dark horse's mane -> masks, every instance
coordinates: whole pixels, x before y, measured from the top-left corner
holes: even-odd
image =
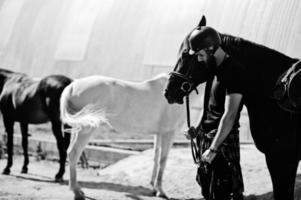
[[[0,73],[3,74],[23,74],[26,75],[24,73],[16,72],[11,71],[11,70],[0,68]]]
[[[226,34],[220,34],[222,42],[221,46],[229,55],[233,57],[247,68],[248,71],[250,71],[259,76],[263,76],[265,74],[271,74],[267,77],[262,77],[263,80],[264,78],[271,87],[276,82],[278,77],[285,71],[294,63],[298,61],[298,59],[295,59],[273,49],[267,47],[247,40],[242,38]],[[270,80],[266,80],[269,76]]]
[[[6,69],[0,68],[0,76],[3,77],[7,77],[12,75],[17,76],[15,75],[19,76],[17,75],[22,76],[28,76],[25,74],[20,72],[16,72]]]
[[[227,34],[220,34],[222,41],[222,45],[221,43],[222,48],[228,52],[237,59],[243,62],[252,60],[253,61],[249,64],[254,64],[254,63],[262,65],[281,64],[291,64],[297,61],[299,59],[295,59],[288,56],[275,50],[259,44],[249,41],[245,39]],[[260,59],[261,63],[258,63]],[[266,60],[263,63],[262,60]]]
[[[25,80],[28,81],[28,80],[31,81],[32,79],[27,75],[23,73],[11,71],[6,69],[0,68],[0,93],[2,92],[2,88],[3,86],[6,81],[5,80],[13,78],[16,82],[25,81]]]

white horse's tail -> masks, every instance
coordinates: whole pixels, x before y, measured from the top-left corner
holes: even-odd
[[[62,123],[67,124],[72,127],[64,130],[64,131],[72,133],[74,132],[78,132],[83,128],[85,127],[90,128],[96,128],[105,123],[109,124],[105,114],[104,110],[100,108],[97,104],[88,104],[81,109],[82,110],[77,110],[73,108],[69,100],[68,101],[69,91],[69,87],[66,87],[63,92],[60,99],[60,112]]]

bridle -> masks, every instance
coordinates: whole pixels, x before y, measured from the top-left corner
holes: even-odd
[[[189,75],[192,69],[192,66],[190,65],[189,64],[187,72],[184,74],[177,72],[173,71],[169,73],[170,77],[176,77],[181,79],[182,80],[182,84],[180,88],[184,93],[186,97],[187,96],[188,96],[192,89],[195,88],[197,95],[198,93],[198,92],[195,86],[195,85],[192,80],[192,76],[190,75]],[[184,49],[182,53],[182,60],[185,54],[189,54],[190,49]],[[191,56],[193,55],[188,55]]]
[[[176,77],[182,79],[182,84],[180,88],[184,93],[187,97],[193,88],[194,84],[192,80],[192,77],[190,76],[184,75],[180,73],[176,72],[171,72],[169,73],[170,77]],[[197,89],[196,92],[198,93]]]
[[[196,135],[196,131],[195,127],[191,127],[190,116],[189,96],[190,92],[194,89],[198,95],[198,91],[196,87],[194,87],[194,82],[193,84],[192,78],[189,74],[191,70],[191,66],[190,65],[185,75],[178,72],[174,72],[174,71],[169,73],[170,77],[176,77],[182,79],[182,84],[180,88],[184,93],[185,95],[186,104],[187,120],[187,126],[189,130],[193,129]],[[192,136],[190,141],[191,145],[191,150],[193,159],[195,164],[199,164],[201,159],[200,156],[200,150],[197,145],[197,142],[195,142],[193,137]]]

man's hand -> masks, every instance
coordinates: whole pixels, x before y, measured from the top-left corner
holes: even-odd
[[[202,159],[201,157],[202,161],[209,163],[210,164],[211,164],[215,157],[217,153],[217,150],[209,149],[207,149],[202,155]]]
[[[187,138],[185,139],[191,140],[189,139],[193,139],[197,136],[197,132],[195,128],[196,127],[190,127],[190,128],[185,131],[184,132],[184,136]]]

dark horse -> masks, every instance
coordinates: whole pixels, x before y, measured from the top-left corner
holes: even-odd
[[[286,194],[290,194],[283,199],[293,199],[293,191],[297,168],[301,153],[300,143],[301,137],[300,133],[301,129],[301,118],[300,113],[296,113],[288,112],[280,108],[273,95],[275,85],[280,76],[293,66],[298,60],[285,55],[279,52],[269,48],[238,37],[219,33],[221,40],[220,47],[231,57],[240,63],[247,75],[246,78],[249,86],[248,93],[243,94],[243,102],[247,109],[249,116],[251,133],[257,148],[266,155],[267,163],[272,180],[275,198]],[[167,83],[164,94],[169,103],[177,103],[182,104],[184,96],[187,95],[200,84],[208,80],[208,77],[212,72],[208,65],[198,62],[197,58],[191,51],[190,45],[188,39],[191,33],[196,29],[206,25],[206,19],[203,17],[198,26],[189,33],[182,43],[179,52],[177,63]]]
[[[64,88],[72,82],[70,78],[60,75],[51,75],[41,79],[35,79],[28,76],[26,74],[9,71],[10,70],[0,69],[0,108],[2,113],[5,129],[7,133],[7,152],[8,156],[7,165],[3,171],[3,174],[10,174],[10,168],[13,163],[13,128],[15,122],[19,122],[22,135],[22,145],[24,153],[24,162],[21,173],[27,173],[28,169],[27,167],[29,162],[28,153],[28,124],[38,124],[45,123],[49,121],[52,123],[52,130],[57,142],[57,146],[60,158],[60,168],[55,177],[55,181],[61,181],[65,171],[66,153],[70,139],[70,134],[63,134],[62,131],[59,108],[60,97]]]

